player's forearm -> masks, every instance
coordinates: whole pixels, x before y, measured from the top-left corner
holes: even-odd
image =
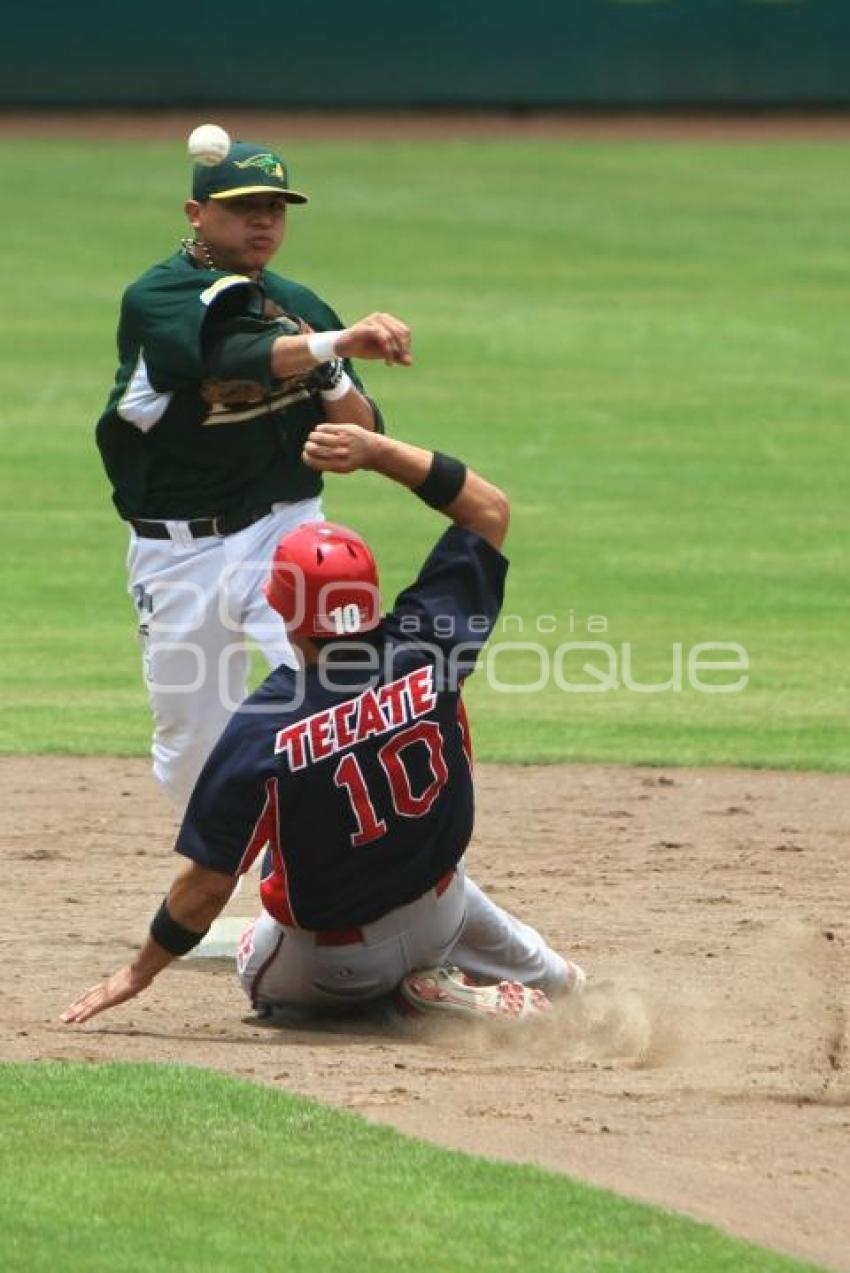
[[[433,460],[433,452],[395,438],[377,437],[371,441],[369,467],[374,471],[411,489],[421,485],[427,477]]]
[[[143,946],[129,966],[130,972],[139,990],[148,986],[155,977],[177,957],[172,953],[167,951],[149,935]]]
[[[175,921],[190,930],[204,933],[223,908],[230,896],[236,883],[235,878],[217,871],[211,871],[189,861],[173,881],[166,900],[169,911]]]
[[[232,891],[235,881],[230,877],[200,867],[190,862],[174,880],[165,901],[168,916],[173,923],[190,934],[196,934],[199,942],[224,907]],[[151,934],[131,966],[141,979],[148,983],[177,956],[178,952],[169,949],[156,940],[156,920]]]
[[[309,336],[302,335],[298,336],[280,336],[272,343],[270,359],[271,373],[275,379],[284,380],[313,370],[321,364],[311,352],[308,344]]]
[[[133,961],[83,994],[67,1008],[60,1019],[69,1024],[81,1024],[103,1011],[127,1001],[146,989],[155,977],[177,957],[195,946],[228,899],[234,883],[231,877],[207,870],[190,863],[183,869],[174,882],[166,900],[155,917],[147,941]]]
[[[349,327],[328,331],[313,332],[302,336],[281,336],[274,341],[271,351],[271,371],[276,378],[283,379],[311,370],[338,357],[346,359],[358,358],[383,361],[390,365],[410,366],[412,359],[410,348],[411,334],[409,327],[400,320],[389,314],[375,313]]]
[[[376,425],[375,413],[367,397],[358,390],[354,383],[350,381],[350,388],[342,397],[329,400],[326,395],[322,395],[322,409],[326,420],[333,423],[352,422],[369,431],[375,431]]]
[[[164,903],[168,916],[173,924],[191,934],[196,934],[199,941],[223,909],[232,892],[235,883],[234,878],[188,863],[173,881]],[[153,930],[132,966],[148,981],[178,956],[176,952],[168,949],[156,940],[156,921],[154,921]]]
[[[479,534],[496,548],[500,548],[507,533],[510,508],[508,498],[500,489],[467,467],[463,483],[455,496],[445,505],[438,505],[439,511],[456,523]],[[434,463],[434,452],[392,438],[376,437],[370,444],[373,470],[416,491],[429,479]]]
[[[508,532],[509,502],[502,491],[456,460],[381,434],[369,433],[351,422],[338,421],[321,423],[310,433],[301,456],[307,466],[322,472],[350,473],[362,469],[369,469],[408,487],[433,507],[458,524],[474,531],[498,549]]]

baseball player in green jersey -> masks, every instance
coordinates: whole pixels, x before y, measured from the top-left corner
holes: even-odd
[[[301,462],[307,434],[320,422],[351,422],[383,432],[382,418],[352,366],[353,357],[410,365],[410,328],[390,314],[373,314],[348,328],[316,293],[265,268],[283,241],[288,205],[307,203],[307,197],[291,188],[284,160],[261,146],[236,141],[222,163],[194,167],[192,195],[184,207],[192,232],[175,254],[145,272],[124,294],[118,331],[119,368],[113,389],[97,427],[97,440],[118,512],[130,527],[129,586],[137,608],[145,674],[154,716],[153,766],[156,777],[181,814],[208,753],[245,694],[248,663],[245,637],[257,642],[271,668],[294,660],[277,615],[269,608],[262,589],[274,548],[281,536],[303,522],[321,520],[321,476]]]

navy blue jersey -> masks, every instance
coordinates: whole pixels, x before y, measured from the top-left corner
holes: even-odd
[[[414,584],[402,592],[376,632],[344,643],[346,660],[324,659],[321,667],[295,671],[283,665],[274,671],[233,717],[200,774],[177,841],[176,850],[204,867],[234,875],[244,871],[265,847],[271,856],[261,889],[265,907],[281,922],[310,929],[336,929],[367,923],[424,893],[458,862],[470,839],[473,823],[473,794],[469,737],[459,689],[472,669],[501,609],[507,562],[501,553],[472,531],[453,526],[439,539]]]

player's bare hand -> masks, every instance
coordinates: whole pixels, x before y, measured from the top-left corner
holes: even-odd
[[[342,473],[348,473],[371,467],[375,448],[379,444],[378,435],[353,423],[322,423],[312,430],[303,448],[302,459],[307,466],[315,470]]]
[[[382,360],[388,365],[408,365],[412,363],[410,329],[404,322],[390,314],[378,312],[371,314],[345,330],[336,340],[336,352],[340,357]]]
[[[103,1011],[131,999],[150,984],[150,978],[141,978],[132,965],[128,965],[103,981],[92,987],[67,1008],[61,1016],[62,1022],[77,1024],[84,1022]]]

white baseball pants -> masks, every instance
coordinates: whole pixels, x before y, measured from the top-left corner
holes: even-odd
[[[465,874],[462,863],[445,891],[433,890],[356,931],[360,935],[346,944],[323,943],[325,935],[282,926],[265,911],[244,932],[237,958],[237,971],[242,987],[254,1006],[295,1005],[338,1008],[378,998],[392,992],[409,971],[451,963],[487,982],[515,980],[555,994],[569,985],[569,963],[547,945],[540,933],[493,903]]]
[[[281,617],[269,607],[262,590],[278,539],[302,523],[323,519],[320,499],[274,505],[271,513],[243,530],[228,536],[191,539],[183,522],[168,522],[170,539],[147,539],[132,533],[128,557],[129,589],[137,607],[144,674],[154,718],[152,749],[154,774],[178,812],[182,815],[201,768],[230,717],[246,695],[250,657],[245,638],[254,640],[272,669],[284,662],[296,666]]]

